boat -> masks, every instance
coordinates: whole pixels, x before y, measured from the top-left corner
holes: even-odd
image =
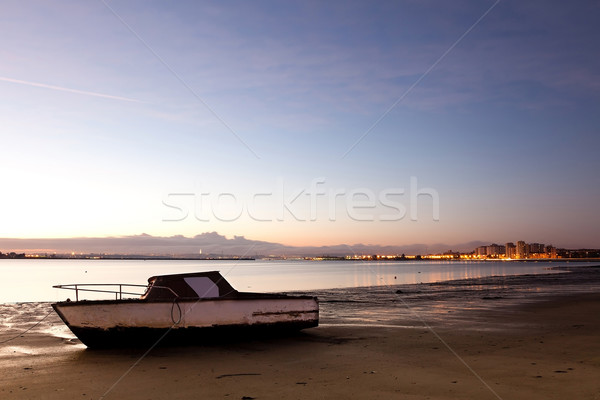
[[[73,284],[52,286],[61,289],[75,290],[75,302],[69,299],[52,304],[55,311],[78,339],[89,348],[171,345],[203,344],[210,340],[236,339],[292,332],[318,326],[319,305],[316,297],[284,294],[237,292],[218,271],[153,276],[148,279],[148,285],[114,284]],[[81,292],[113,293],[115,299],[79,300]],[[141,288],[146,288],[140,295]]]

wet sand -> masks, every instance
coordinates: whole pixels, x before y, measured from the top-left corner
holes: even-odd
[[[323,291],[315,293],[321,298],[322,325],[291,337],[259,340],[240,340],[233,343],[188,347],[155,348],[144,357],[145,349],[90,351],[77,341],[45,303],[0,305],[0,342],[19,336],[0,345],[0,399],[101,399],[245,399],[327,399],[350,398],[381,399],[451,399],[466,398],[489,399],[600,399],[600,268],[588,268],[565,274],[468,280],[425,285],[410,285]],[[22,336],[17,335],[45,316],[45,320]]]

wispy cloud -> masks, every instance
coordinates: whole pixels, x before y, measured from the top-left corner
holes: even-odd
[[[105,98],[115,100],[131,102],[142,103],[142,101],[135,99],[125,97],[106,94],[94,92],[75,89],[41,83],[15,79],[6,77],[0,77],[0,81],[8,82],[18,84],[48,89],[72,93],[83,95]]]

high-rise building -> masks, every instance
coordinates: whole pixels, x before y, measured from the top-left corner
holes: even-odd
[[[500,255],[501,253],[501,246],[500,246],[496,244],[492,244],[488,246],[487,245],[486,254],[489,256],[496,257]]]
[[[518,241],[516,247],[516,258],[522,259],[527,258],[528,254],[528,248],[527,244],[523,241]]]
[[[516,258],[516,247],[513,242],[509,242],[505,244],[505,257],[508,258],[512,259]]]

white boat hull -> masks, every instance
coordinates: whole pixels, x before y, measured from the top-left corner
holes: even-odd
[[[173,344],[182,344],[192,341],[201,344],[205,338],[220,337],[257,332],[266,333],[275,331],[304,329],[318,325],[319,311],[317,300],[311,297],[265,296],[264,298],[232,299],[226,298],[152,302],[137,300],[61,302],[53,305],[57,313],[78,338],[89,347],[106,347],[151,344],[163,336],[162,342]]]

